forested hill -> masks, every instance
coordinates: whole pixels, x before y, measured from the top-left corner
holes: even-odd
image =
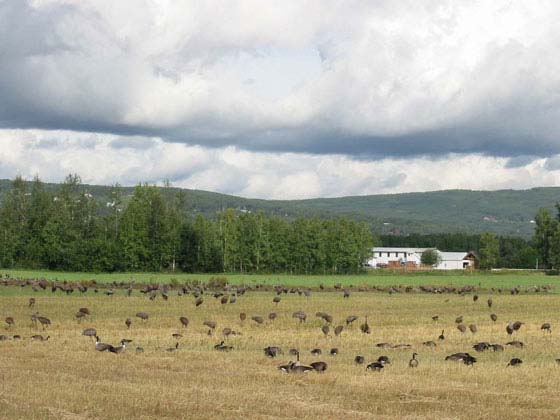
[[[543,207],[553,209],[556,202],[560,200],[560,186],[525,190],[476,191],[458,190],[449,190],[433,192],[377,195],[311,199],[305,200],[270,200],[250,199],[205,191],[184,189],[187,210],[211,216],[221,209],[232,208],[242,211],[251,211],[262,210],[268,214],[290,218],[319,216],[324,217],[345,216],[354,219],[367,221],[376,233],[399,231],[404,234],[411,233],[467,232],[474,233],[489,231],[504,235],[531,236],[535,227],[532,221],[538,208]],[[84,189],[95,196],[97,202],[101,204],[109,201],[110,186],[85,185]],[[0,180],[0,201],[10,186],[10,180]],[[132,194],[134,187],[122,187],[124,198]],[[59,188],[59,184],[45,184],[46,190],[55,191]],[[164,194],[169,197],[177,192],[177,188],[166,188]]]

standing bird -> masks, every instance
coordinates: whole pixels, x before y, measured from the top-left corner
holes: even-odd
[[[455,321],[455,323],[460,324],[463,322],[463,316],[458,316]]]
[[[459,324],[458,326],[457,324],[457,328],[461,333],[465,333],[467,328],[466,328],[464,324]]]
[[[509,362],[507,366],[505,367],[513,366],[517,366],[522,364],[524,362],[519,358],[512,358]]]
[[[32,297],[29,300],[29,304],[28,306],[30,307],[34,307],[36,303],[36,299]]]
[[[244,312],[240,313],[239,318],[240,316],[240,320],[241,322],[245,321],[246,317],[247,317],[246,313],[242,313]]]
[[[136,312],[136,317],[140,318],[143,321],[147,321],[149,319],[149,315],[145,312],[138,312],[137,314]]]
[[[344,298],[348,298],[350,297],[350,293],[346,290],[344,290],[343,298],[344,296]]]
[[[277,305],[281,300],[282,299],[278,296],[275,296],[273,299],[273,303],[275,303]]]
[[[416,359],[417,353],[414,352],[412,356],[412,358],[409,362],[409,367],[414,368],[418,367],[419,361],[418,363],[418,359]]]
[[[360,330],[365,334],[370,334],[371,330],[370,331],[370,327],[367,321],[367,316],[365,316],[365,322],[361,325],[360,326]]]
[[[470,324],[469,327],[469,329],[473,334],[477,332],[477,326],[474,324]]]
[[[260,325],[261,324],[263,324],[264,320],[261,316],[252,316],[251,319],[255,322]]]
[[[197,307],[201,305],[204,301],[202,297],[198,297],[195,301],[195,306]]]
[[[307,317],[305,313],[302,311],[297,311],[292,314],[292,318],[295,318],[300,320],[300,324],[301,323],[305,322]]]
[[[354,360],[355,363],[358,364],[363,364],[365,362],[365,358],[363,356],[359,355],[357,355]]]
[[[435,323],[436,322],[439,320],[439,316],[438,315],[434,315],[433,317],[432,315],[432,319]]]
[[[330,331],[330,329],[328,325],[323,325],[321,328],[322,331],[325,336],[329,336],[328,335]]]
[[[130,327],[132,323],[132,322],[131,318],[126,318],[125,323],[125,324],[127,327],[127,329],[130,329]]]
[[[277,317],[277,314],[274,312],[272,312],[268,314],[268,318],[270,321],[274,321]]]
[[[541,329],[543,332],[547,332],[552,333],[551,328],[551,324],[547,322],[542,324]]]
[[[189,323],[189,319],[187,317],[183,316],[182,315],[179,319],[180,322],[184,328],[188,327]]]
[[[510,323],[512,322],[508,323],[506,327],[506,331],[508,335],[512,335],[514,331],[514,329],[512,323]]]
[[[37,316],[36,318],[42,326],[44,331],[50,324],[51,326],[51,322],[50,319],[47,318],[42,316]]]
[[[351,315],[346,318],[346,324],[347,326],[351,324],[356,320],[358,319],[358,317],[354,315]]]
[[[497,315],[493,313],[490,316],[491,320],[494,322],[498,321],[497,320]]]
[[[229,296],[226,295],[222,297],[220,301],[221,305],[223,305],[227,304],[229,300]]]
[[[442,331],[438,338],[440,340],[444,340],[445,338],[444,334],[444,330],[442,330]]]
[[[489,298],[488,298],[487,302],[488,308],[491,308],[493,304],[493,301],[491,297]]]
[[[5,321],[7,325],[7,328],[9,328],[13,326],[14,324],[15,326],[15,322],[13,318],[14,317],[7,317],[6,316]]]
[[[336,327],[335,328],[334,330],[335,336],[339,336],[343,330],[344,327],[341,325],[340,325]]]
[[[87,328],[83,330],[82,333],[83,336],[87,336],[91,338],[95,338],[97,334],[95,333],[97,333],[95,328]]]
[[[473,297],[473,302],[477,302],[479,297],[477,297],[479,296],[475,294]]]

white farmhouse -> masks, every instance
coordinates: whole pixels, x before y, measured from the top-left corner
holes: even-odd
[[[422,253],[428,249],[434,248],[411,248],[389,247],[374,247],[372,258],[368,261],[368,265],[374,268],[409,268],[413,269],[421,266],[421,261]],[[474,268],[476,256],[471,252],[444,252],[437,250],[440,256],[441,262],[434,268],[440,270],[448,270],[467,269]]]

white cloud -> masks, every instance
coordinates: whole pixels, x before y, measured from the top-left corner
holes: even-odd
[[[140,182],[161,182],[169,178],[175,186],[214,191],[250,197],[278,199],[291,199],[420,191],[459,188],[466,189],[480,189],[529,188],[537,186],[551,186],[560,184],[560,171],[550,170],[550,159],[535,159],[523,166],[508,166],[508,159],[476,155],[452,155],[445,158],[433,159],[424,157],[404,159],[356,160],[346,156],[251,152],[232,147],[216,149],[165,142],[158,138],[144,139],[140,148],[123,148],[119,143],[132,140],[113,135],[41,130],[0,130],[0,178],[10,178],[18,174],[31,179],[37,173],[44,181],[59,182],[69,173],[79,173],[85,183],[134,185]]]

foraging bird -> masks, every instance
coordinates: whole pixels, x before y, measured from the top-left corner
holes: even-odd
[[[516,331],[517,331],[522,327],[520,326],[524,325],[524,322],[519,321],[515,321],[512,325],[513,329]]]
[[[470,324],[469,327],[469,329],[473,334],[477,332],[477,326],[474,324]]]
[[[48,341],[50,337],[51,336],[44,337],[41,335],[34,335],[30,337],[31,340],[36,341]]]
[[[468,353],[456,353],[446,357],[445,360],[458,361],[460,361],[467,365],[472,365],[477,362],[476,358],[472,356]]]
[[[409,362],[409,366],[410,368],[414,368],[418,367],[419,361],[418,363],[418,359],[416,359],[417,353],[414,352],[412,356],[412,358]]]
[[[222,330],[222,335],[226,338],[233,333],[233,330],[231,328],[227,327]]]
[[[343,330],[344,327],[341,325],[340,325],[336,327],[335,328],[334,330],[335,336],[339,336]]]
[[[142,353],[144,352],[144,348],[140,346],[137,346],[135,350],[138,355],[138,353]]]
[[[390,360],[388,356],[382,355],[383,356],[379,356],[377,360],[379,362],[381,362],[385,364],[391,364]]]
[[[442,332],[438,337],[439,340],[444,340],[445,338],[444,334],[444,330],[442,330]]]
[[[346,290],[344,290],[343,298],[348,298],[350,297],[350,293]]]
[[[356,320],[358,319],[358,317],[354,315],[351,315],[346,318],[346,324],[347,326],[351,324]]]
[[[322,354],[322,350],[318,348],[314,348],[316,349],[312,349],[311,352],[312,355],[320,355]]]
[[[14,325],[15,325],[15,322],[13,317],[7,317],[6,316],[5,321],[7,325],[7,328],[9,328]]]
[[[475,294],[473,297],[473,302],[477,302],[479,297],[477,297],[479,296]]]
[[[143,321],[147,321],[149,317],[149,315],[145,312],[137,312],[135,316],[139,318]]]
[[[465,333],[467,328],[463,324],[459,324],[458,326],[457,324],[457,328],[461,333]]]
[[[506,325],[506,331],[508,335],[512,335],[514,331],[513,327],[511,322]]]
[[[330,329],[328,325],[323,325],[321,328],[322,331],[325,336],[329,336],[328,335],[330,331]]]
[[[524,362],[519,358],[512,358],[509,362],[507,366],[505,367],[513,366],[517,366],[522,364]]]
[[[361,325],[360,326],[360,330],[365,334],[370,334],[371,331],[369,325],[367,321],[367,316],[365,316],[365,322]]]
[[[365,362],[365,358],[363,356],[359,355],[357,355],[354,360],[355,363],[358,364],[363,364]]]
[[[83,330],[82,333],[83,336],[87,336],[91,338],[95,338],[97,334],[96,329],[94,328],[87,328]]]
[[[498,344],[491,344],[491,346],[494,352],[500,351],[504,351],[504,347],[502,345]]]
[[[460,324],[463,322],[463,316],[459,316],[455,319],[455,323]]]
[[[36,299],[32,297],[29,300],[29,304],[28,306],[30,307],[34,307],[36,303]]]
[[[505,344],[507,345],[518,348],[522,348],[524,347],[524,343],[520,341],[516,340],[515,340],[507,343]]]
[[[197,307],[201,305],[204,301],[202,297],[198,297],[195,301],[195,306]]]
[[[220,343],[214,346],[214,349],[222,351],[229,351],[233,349],[233,346],[229,346],[224,344],[224,341],[221,341]]]
[[[125,325],[127,326],[127,329],[130,329],[130,327],[132,323],[132,322],[131,318],[127,318],[125,321]]]
[[[473,345],[473,349],[478,352],[482,352],[489,349],[491,346],[489,343],[485,342],[480,342]]]
[[[242,313],[244,312],[240,313],[239,317],[240,317],[241,322],[245,321],[246,317],[246,313]]]
[[[436,322],[439,320],[439,316],[438,315],[434,315],[433,317],[432,315],[432,319],[435,323]]]
[[[273,321],[277,318],[277,314],[274,312],[272,312],[268,314],[268,318],[269,320]]]
[[[209,329],[209,331],[214,331],[217,325],[218,324],[214,321],[206,320],[203,323],[203,325],[207,326]]]
[[[262,317],[258,316],[252,316],[251,319],[255,322],[260,325],[261,324],[265,321],[264,320]]]
[[[274,346],[269,346],[265,348],[264,347],[264,352],[267,357],[272,358],[276,357],[280,354],[282,354],[282,351],[280,347]]]
[[[281,300],[282,299],[278,296],[275,296],[273,299],[273,303],[278,304]]]
[[[377,361],[378,362],[373,362],[367,365],[366,370],[366,371],[370,370],[377,371],[382,371],[384,368],[385,364],[386,363]]]
[[[491,320],[494,322],[498,321],[497,320],[497,315],[493,313],[493,314],[490,315]]]
[[[547,322],[542,324],[541,329],[543,332],[547,332],[552,333],[551,328],[551,324]]]
[[[82,318],[83,318],[87,315],[85,313],[78,311],[75,315],[75,317],[79,324],[81,322]]]
[[[435,347],[438,345],[433,341],[426,341],[422,343],[424,346],[429,347]]]
[[[177,341],[176,344],[174,347],[167,348],[166,351],[169,352],[174,352],[178,351],[179,344]]]
[[[51,323],[50,319],[47,318],[42,316],[37,316],[36,318],[43,327],[43,330],[45,330],[47,326],[51,325]]]
[[[182,315],[179,319],[180,322],[184,328],[188,327],[189,323],[189,319],[187,317],[183,316]]]
[[[314,362],[310,364],[311,367],[317,372],[323,373],[322,372],[326,371],[328,366],[327,363],[321,361],[319,362]]]
[[[295,318],[300,320],[300,323],[305,322],[307,317],[305,313],[302,311],[297,311],[292,314],[292,318]]]
[[[86,307],[82,307],[84,308],[79,308],[79,312],[80,312],[86,315],[91,315],[91,311]]]
[[[174,338],[177,340],[183,337],[183,335],[179,333],[173,333],[172,336]]]
[[[220,301],[221,305],[223,305],[227,304],[229,300],[229,296],[225,295],[227,296],[223,296]]]
[[[330,354],[331,356],[335,356],[337,355],[339,351],[338,348],[331,348],[330,350]]]
[[[493,304],[493,301],[491,297],[489,298],[488,298],[487,302],[488,308],[491,308]]]

